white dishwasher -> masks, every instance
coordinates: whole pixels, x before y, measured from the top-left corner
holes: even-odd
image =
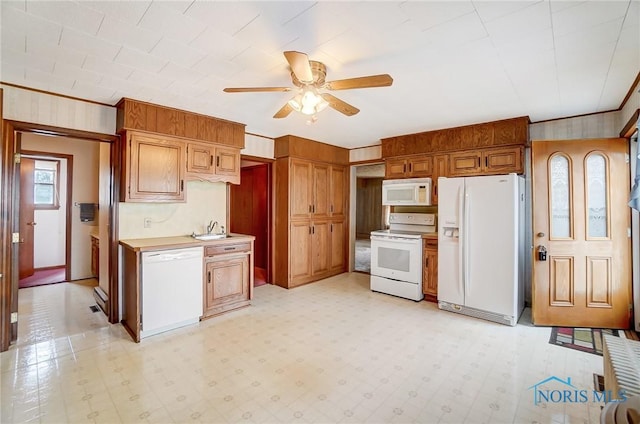
[[[142,338],[187,325],[199,322],[203,309],[203,246],[189,248],[147,252],[142,252],[141,287],[141,312],[142,317],[140,337]]]

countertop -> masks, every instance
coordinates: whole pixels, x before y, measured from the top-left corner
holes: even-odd
[[[125,239],[119,241],[119,244],[135,251],[148,251],[201,246],[232,244],[239,242],[246,242],[254,240],[256,236],[233,233],[229,233],[225,239],[211,240],[206,241],[194,239],[190,236],[179,236],[151,238]]]

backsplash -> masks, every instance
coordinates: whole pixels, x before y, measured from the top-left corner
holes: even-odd
[[[226,225],[226,206],[227,196],[225,183],[215,183],[196,181],[188,181],[186,185],[186,203],[119,203],[119,239],[129,239],[188,235],[193,232],[200,233],[205,232],[207,224],[211,221],[218,221],[219,226],[213,231],[218,232],[221,225]],[[149,220],[149,227],[145,228],[145,219]]]

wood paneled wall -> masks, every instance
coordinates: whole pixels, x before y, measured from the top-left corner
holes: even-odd
[[[382,184],[383,178],[357,178],[356,183],[356,238],[368,238],[372,231],[384,228],[384,222],[382,200]]]

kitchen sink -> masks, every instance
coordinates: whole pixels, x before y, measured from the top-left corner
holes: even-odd
[[[193,234],[190,236],[198,240],[204,240],[202,241],[210,240],[226,239],[227,235],[226,233],[220,233],[216,234]]]

